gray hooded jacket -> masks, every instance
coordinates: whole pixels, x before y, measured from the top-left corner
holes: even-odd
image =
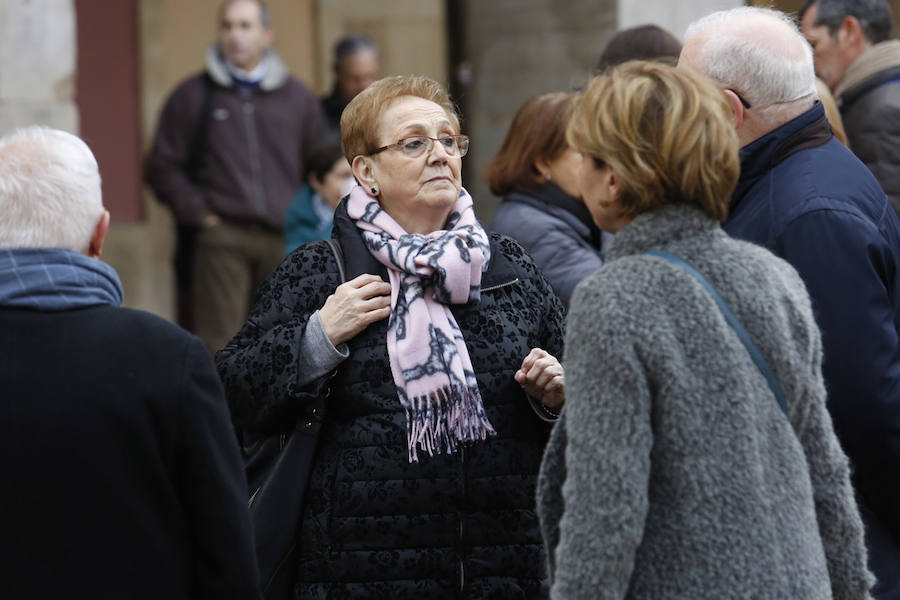
[[[540,190],[530,193],[514,192],[505,197],[488,229],[513,237],[527,250],[564,304],[568,305],[575,286],[585,277],[593,272],[603,264],[602,249],[613,237],[609,234],[600,232],[592,222],[586,207],[578,200],[569,196],[556,185],[549,183]]]

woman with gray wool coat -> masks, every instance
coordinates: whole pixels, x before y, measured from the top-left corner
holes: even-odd
[[[738,145],[725,95],[714,84],[689,70],[635,61],[594,79],[577,99],[567,139],[583,155],[580,185],[587,205],[601,229],[616,233],[604,266],[577,286],[570,307],[565,348],[566,407],[549,440],[538,482],[538,511],[549,556],[552,598],[716,598],[867,599],[873,579],[867,570],[862,526],[850,484],[848,462],[837,441],[825,404],[821,343],[806,290],[793,268],[761,247],[731,239],[719,228],[739,173]],[[708,278],[750,334],[785,391],[788,416],[782,411],[765,378],[704,287],[683,268],[647,251],[665,251],[687,262]]]

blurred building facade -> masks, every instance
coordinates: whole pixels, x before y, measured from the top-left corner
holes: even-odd
[[[0,134],[23,125],[41,123],[82,135],[98,157],[104,181],[104,199],[114,218],[103,258],[119,271],[125,288],[125,304],[173,318],[172,219],[141,184],[141,158],[151,140],[162,103],[178,82],[202,68],[204,50],[215,38],[218,0],[116,0],[1,0],[0,5]],[[331,53],[334,42],[348,32],[366,33],[382,47],[382,74],[423,73],[449,85],[464,115],[463,130],[474,139],[465,163],[464,184],[472,193],[482,220],[489,220],[497,204],[480,177],[484,165],[497,150],[514,113],[523,101],[536,93],[577,88],[587,80],[607,39],[619,28],[654,22],[682,38],[687,23],[709,12],[745,3],[737,0],[503,0],[269,0],[277,48],[291,70],[321,96],[331,90]],[[786,0],[774,3],[787,10],[797,10],[803,0]],[[896,17],[900,12],[900,0],[892,0]]]

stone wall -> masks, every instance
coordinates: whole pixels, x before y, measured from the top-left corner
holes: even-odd
[[[668,30],[678,38],[682,39],[689,23],[707,14],[720,10],[730,9],[746,3],[735,0],[693,0],[689,2],[673,2],[669,0],[644,0],[639,2],[635,1],[624,1],[620,3],[619,14],[619,28],[627,28],[650,23],[654,23]]]
[[[447,35],[445,23],[445,2],[441,0],[318,0],[316,14],[317,53],[316,80],[320,93],[325,94],[330,92],[333,86],[332,54],[334,44],[343,36],[350,32],[367,34],[380,47],[382,75],[415,74],[428,76],[439,81],[447,82]]]
[[[74,0],[6,0],[0,3],[0,135],[18,127],[38,123],[78,134],[78,116],[74,95],[74,82],[76,58],[76,30]]]
[[[465,0],[464,56],[472,83],[463,97],[467,119],[463,128],[472,138],[472,144],[465,160],[464,184],[473,196],[480,218],[486,222],[493,215],[497,200],[492,197],[482,177],[483,167],[499,148],[513,115],[521,104],[531,96],[551,91],[570,90],[586,81],[603,45],[616,27],[616,2],[612,0],[586,2],[582,0],[498,0],[490,2]]]

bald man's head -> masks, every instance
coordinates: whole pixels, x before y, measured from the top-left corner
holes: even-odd
[[[808,108],[815,97],[815,78],[810,47],[793,22],[783,13],[769,9],[742,7],[712,14],[692,24],[688,29],[684,46],[679,61],[679,65],[699,71],[739,95],[745,106],[781,116],[785,113],[797,115]]]

